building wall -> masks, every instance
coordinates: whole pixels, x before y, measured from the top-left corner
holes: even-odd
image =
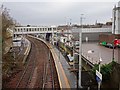
[[[112,23],[113,21],[112,26],[112,33],[119,34],[120,34],[120,1],[119,1],[116,7],[113,8],[113,13],[112,11],[113,16],[112,14],[113,18],[112,21],[113,19]],[[114,29],[114,23],[115,25],[115,32]],[[115,19],[115,24],[114,22]]]
[[[118,14],[118,32],[120,35],[120,2],[119,0],[118,7],[119,7]]]
[[[110,33],[106,32],[99,33],[101,32],[97,32],[95,33],[82,33],[82,41],[85,42],[86,42],[86,36],[88,38],[88,42],[96,42],[97,41],[98,43],[99,39],[99,35],[102,34],[112,34],[109,32]],[[79,40],[79,33],[73,33],[73,36],[75,40]]]
[[[85,43],[86,42],[86,38],[88,38],[88,42],[98,41],[99,39],[99,33],[83,33],[82,35],[82,39]]]
[[[91,42],[98,41],[99,41],[99,35],[102,34],[111,34],[112,32],[112,28],[110,27],[106,28],[83,28],[82,31],[82,41],[86,41],[86,39],[89,39],[87,40]],[[79,31],[82,29],[80,28],[76,28],[74,29],[73,27],[72,31],[71,31],[75,40],[79,40]]]
[[[118,48],[118,62],[120,65],[120,48]]]

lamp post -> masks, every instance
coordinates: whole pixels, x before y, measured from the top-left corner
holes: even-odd
[[[81,30],[79,30],[79,87],[82,88],[81,83],[81,75],[82,67],[81,63],[82,59],[81,60],[82,50],[82,29],[83,27],[82,22],[83,18],[83,14],[81,14],[80,22],[81,24]]]
[[[52,43],[54,46],[54,29],[53,28],[55,27],[51,27],[52,29]]]
[[[75,42],[73,38],[73,56],[75,59],[75,54],[74,56],[75,50]],[[73,60],[73,67],[75,70],[75,60]]]
[[[115,29],[116,25],[115,27],[116,22],[115,24],[116,18],[116,5],[114,8],[113,14],[114,12],[114,17],[113,21],[114,19],[113,24],[114,22],[113,27],[113,48],[112,59],[114,62],[114,46],[115,48],[114,44],[115,34],[114,36],[115,32]]]
[[[99,74],[101,70],[101,65],[102,59],[103,58],[99,57]],[[98,84],[98,90],[100,90],[101,85],[101,81],[99,81]]]
[[[57,42],[57,46],[59,53],[59,61],[60,59],[60,32],[57,31],[57,38],[58,36]]]
[[[101,76],[98,78],[102,78],[102,74],[100,73],[101,69],[101,65],[102,59],[100,53],[99,54],[99,64],[98,62],[99,66],[99,70],[98,74],[100,74],[96,77]],[[98,90],[100,90],[101,82],[103,80],[98,80]],[[88,53],[94,53],[94,51],[93,50],[89,50]]]

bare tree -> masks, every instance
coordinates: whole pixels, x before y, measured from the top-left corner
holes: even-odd
[[[4,79],[1,81],[5,81],[4,80],[8,74],[11,69],[12,68],[13,68],[14,59],[13,58],[13,53],[9,54],[11,53],[8,53],[6,52],[10,50],[8,48],[10,48],[12,44],[12,38],[10,34],[9,33],[11,32],[7,31],[12,27],[15,26],[16,21],[14,21],[12,17],[11,17],[9,13],[10,11],[10,10],[6,8],[2,5],[0,7],[0,38],[2,42],[0,44],[2,44],[0,48],[2,47],[2,55],[1,53],[2,59],[2,63],[3,61],[2,68],[2,75]],[[7,46],[7,50],[6,49]],[[1,88],[1,84],[0,86]]]
[[[10,17],[9,13],[9,9],[5,8],[2,6],[1,8],[2,12],[1,16],[2,14],[2,33],[4,40],[6,37],[6,32],[7,28],[8,28],[13,25],[14,25],[13,19]]]
[[[10,10],[6,8],[2,5],[1,4],[0,11],[0,20],[1,18],[0,22],[1,24],[0,25],[1,29],[2,43],[2,47],[3,45],[2,49],[4,53],[4,47],[5,49],[4,45],[5,47],[5,42],[7,39],[7,38],[11,37],[9,35],[11,34],[8,34],[7,29],[8,28],[13,27],[11,26],[15,26],[15,22],[16,23],[10,15],[10,13],[9,15]]]

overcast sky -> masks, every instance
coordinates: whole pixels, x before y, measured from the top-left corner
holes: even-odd
[[[71,22],[73,24],[79,24],[80,22],[80,18],[81,14],[84,14],[84,18],[83,20],[84,24],[95,24],[96,20],[99,22],[104,23],[111,20],[112,14],[112,10],[115,4],[117,4],[117,2],[67,2],[50,2],[46,1],[48,2],[4,2],[3,5],[9,9],[10,9],[10,15],[21,24],[24,25],[30,24],[31,25],[50,25],[62,25],[68,23],[66,22]]]

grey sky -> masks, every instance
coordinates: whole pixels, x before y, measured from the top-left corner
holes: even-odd
[[[59,25],[67,23],[65,22],[70,22],[70,18],[73,25],[74,24],[79,24],[80,20],[80,14],[84,14],[85,19],[84,20],[84,24],[94,24],[97,19],[98,22],[102,22],[105,23],[106,21],[110,21],[112,16],[112,10],[115,4],[117,4],[117,2],[4,2],[3,5],[9,9],[10,9],[10,13],[13,18],[23,25],[31,24],[32,25]]]

